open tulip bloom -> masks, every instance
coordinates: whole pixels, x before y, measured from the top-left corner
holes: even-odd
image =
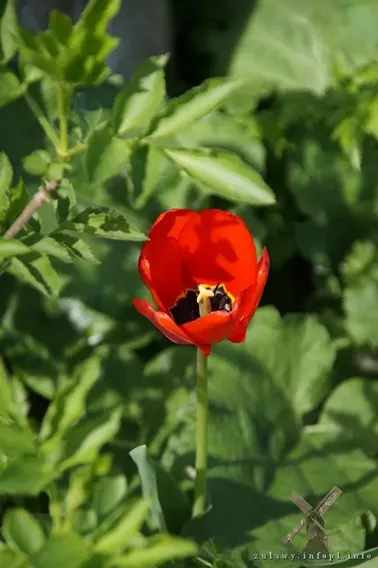
[[[196,345],[207,357],[211,350],[211,345],[226,339],[238,343],[245,341],[247,328],[259,304],[269,271],[269,256],[265,247],[258,262],[254,240],[240,217],[226,211],[211,209],[198,212],[186,209],[173,209],[158,216],[148,236],[150,240],[144,244],[139,260],[139,273],[158,307],[157,312],[146,300],[134,299],[134,305],[139,312],[146,317],[173,343]]]
[[[138,264],[139,273],[144,283],[148,287],[157,307],[156,311],[148,301],[137,299],[133,301],[138,312],[147,317],[171,342],[198,346],[197,369],[197,389],[198,401],[195,499],[194,514],[202,514],[205,504],[206,437],[207,419],[206,358],[210,353],[212,345],[226,339],[235,343],[243,342],[246,337],[247,328],[259,304],[268,275],[270,262],[267,250],[263,249],[260,260],[258,260],[254,240],[241,218],[229,212],[213,209],[198,212],[187,209],[173,209],[160,215],[149,232],[149,240],[143,245]]]

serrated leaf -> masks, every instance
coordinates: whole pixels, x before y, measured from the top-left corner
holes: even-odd
[[[29,202],[30,198],[28,193],[21,178],[15,187],[14,185],[9,191],[8,196],[8,204],[4,228],[8,228],[15,220],[20,214]],[[31,218],[25,226],[26,227],[30,226],[32,228],[37,231],[39,230],[39,222],[35,218]]]
[[[1,20],[0,29],[0,33],[1,45],[4,56],[4,62],[6,63],[12,59],[17,49],[19,40],[18,37],[19,35],[17,17],[15,4],[14,0],[8,0]]]
[[[148,147],[136,146],[132,152],[130,160],[130,183],[132,184],[133,200],[136,208],[141,209],[156,190],[156,192],[166,189],[164,171],[167,167],[167,163],[171,166],[163,152],[159,149],[153,146]]]
[[[112,113],[112,122],[114,129],[119,135],[132,134],[143,132],[147,128],[159,109],[164,100],[165,94],[165,81],[163,69],[167,63],[168,57],[164,55],[157,57],[151,57],[140,65],[134,73],[132,79],[118,95],[115,101]]]
[[[77,201],[75,191],[71,183],[64,177],[57,190],[58,200],[53,201],[56,206],[56,211],[59,221],[66,221],[70,214],[72,210],[76,205]]]
[[[52,266],[47,256],[38,254],[34,251],[24,255],[20,258],[13,257],[7,271],[15,277],[35,288],[40,292],[48,296],[58,296],[63,283],[59,276]]]
[[[121,4],[120,0],[90,0],[84,9],[71,33],[63,61],[63,76],[66,82],[77,84],[95,84],[104,80],[111,70],[105,64],[108,54],[118,45],[119,40],[108,35],[106,30],[110,21],[118,12]]]
[[[116,137],[110,130],[104,129],[93,133],[88,142],[88,150],[86,156],[86,163],[89,179],[99,185],[109,179],[126,171],[127,166],[131,149],[130,143],[126,140]]]
[[[275,197],[272,191],[263,180],[259,173],[250,167],[237,156],[229,152],[218,150],[196,149],[170,149],[164,148],[165,153],[184,171],[195,180],[206,185],[210,192],[234,201],[260,206],[271,205],[275,203]]]
[[[35,517],[27,511],[18,507],[18,509],[11,509],[7,511],[4,518],[3,531],[8,544],[17,552],[20,552],[29,556],[39,551],[45,543],[45,536],[40,525]]]
[[[217,79],[209,79],[199,86],[188,91],[176,99],[170,101],[162,118],[160,118],[154,130],[149,134],[148,139],[154,139],[172,136],[180,134],[182,130],[189,126],[195,121],[215,110],[225,102],[231,94],[241,87],[243,83],[239,80]]]
[[[91,235],[105,238],[121,240],[142,241],[147,238],[132,227],[124,216],[117,212],[104,207],[95,207],[86,209],[71,220],[61,224],[61,230],[80,233],[87,233]]]
[[[79,259],[98,264],[99,260],[95,257],[89,245],[83,240],[79,238],[63,232],[59,231],[54,234],[53,238],[59,245],[64,247],[69,253],[73,259]]]
[[[13,176],[13,169],[11,164],[6,154],[4,153],[0,153],[0,221],[4,221],[6,218],[9,205],[9,188],[12,182]]]

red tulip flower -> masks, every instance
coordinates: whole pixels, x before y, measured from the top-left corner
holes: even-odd
[[[212,344],[228,339],[236,344],[245,341],[247,328],[259,304],[268,275],[270,263],[268,252],[264,249],[258,262],[253,238],[240,217],[226,211],[211,209],[198,212],[187,209],[173,209],[160,215],[150,230],[149,240],[143,245],[138,264],[139,275],[149,289],[158,309],[154,309],[147,301],[139,299],[133,301],[135,308],[146,317],[173,343],[197,345],[207,357],[210,353]]]

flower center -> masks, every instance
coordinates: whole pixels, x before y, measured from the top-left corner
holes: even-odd
[[[204,284],[200,284],[197,291],[190,289],[177,299],[176,304],[170,308],[170,312],[175,322],[179,325],[193,321],[211,312],[218,311],[223,311],[232,312],[233,297],[226,291],[224,284],[218,284],[215,286],[211,286]]]

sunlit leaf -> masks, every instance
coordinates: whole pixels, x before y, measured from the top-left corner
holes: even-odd
[[[263,180],[259,173],[250,167],[237,156],[226,151],[201,149],[192,150],[186,149],[165,149],[165,153],[184,171],[195,180],[206,185],[209,192],[234,201],[246,203],[257,206],[271,205],[275,203],[275,198],[272,191]]]

